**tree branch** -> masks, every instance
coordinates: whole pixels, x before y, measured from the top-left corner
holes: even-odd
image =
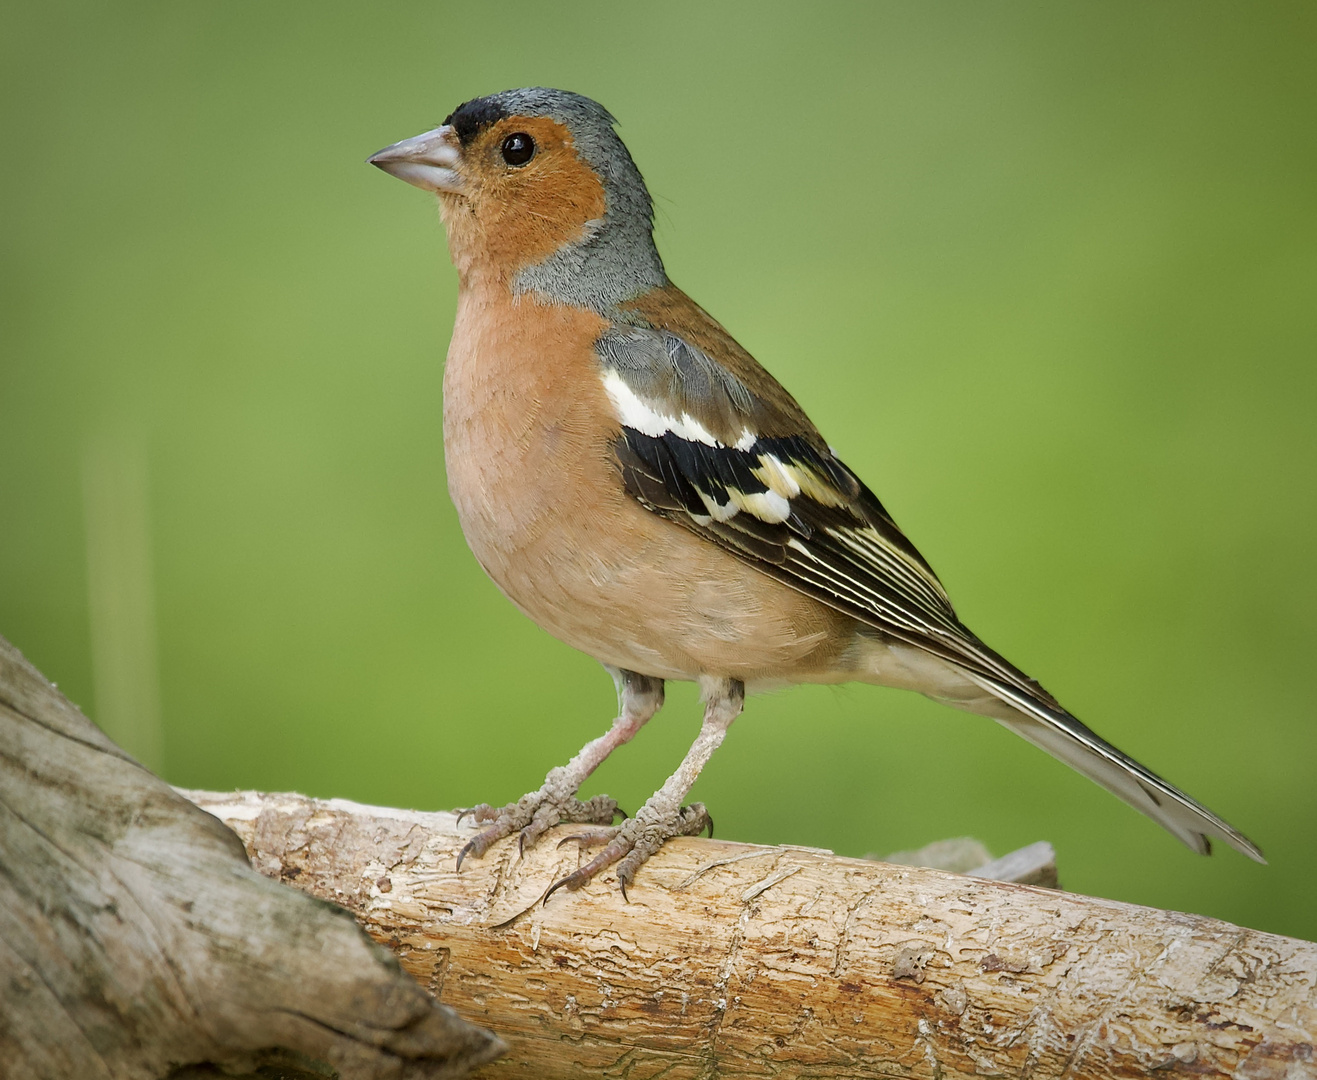
[[[456,853],[472,833],[451,815],[382,809],[295,795],[190,793],[190,797],[236,829],[260,871],[347,907],[433,994],[506,1036],[513,1049],[481,1075],[542,1080],[598,1075],[637,1077],[928,1077],[936,1080],[983,1075],[1090,1078],[1147,1075],[1289,1080],[1317,1073],[1317,946],[1204,918],[1025,886],[835,856],[824,851],[687,839],[670,842],[644,868],[624,904],[610,875],[541,905],[548,884],[577,866],[576,846],[555,844],[573,830],[563,826],[519,858],[511,838],[455,871]]]
[[[458,1077],[500,1052],[501,1041],[435,1002],[341,910],[255,873],[234,834],[121,752],[0,637],[0,1075],[9,1080],[139,1080],[216,1074],[211,1066],[267,1077],[336,1077],[364,1080]]]

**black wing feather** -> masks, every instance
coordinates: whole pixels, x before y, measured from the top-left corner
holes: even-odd
[[[601,342],[598,355],[610,371],[635,379],[641,393],[655,402],[654,411],[636,421],[662,433],[650,435],[624,422],[615,449],[624,485],[641,504],[708,539],[776,579],[900,640],[956,665],[984,689],[1016,710],[1000,721],[1147,814],[1197,851],[1209,852],[1208,834],[1219,836],[1255,860],[1264,861],[1259,850],[1236,829],[1101,738],[1065,710],[1045,689],[986,645],[960,622],[938,578],[879,501],[811,430],[799,435],[755,437],[755,419],[772,410],[706,355],[665,331],[659,347],[632,330],[620,345]],[[675,398],[658,391],[678,371],[689,373]],[[725,433],[721,440],[710,435],[710,427]]]
[[[624,426],[615,451],[627,490],[640,502],[756,564],[764,572],[895,637],[987,677],[1005,681],[1055,707],[1052,696],[983,643],[959,621],[936,576],[870,492],[830,453],[799,439],[758,440],[746,449],[689,441],[670,432],[655,437]],[[762,477],[765,456],[813,481],[789,499],[789,514],[775,522],[746,509],[736,509],[723,521],[712,517],[708,503],[727,508],[734,496],[764,495],[772,490]]]

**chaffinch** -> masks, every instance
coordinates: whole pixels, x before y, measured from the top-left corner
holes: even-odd
[[[623,894],[641,864],[669,838],[713,829],[705,806],[682,802],[743,705],[745,693],[788,683],[860,681],[905,688],[999,721],[1146,814],[1194,850],[1207,855],[1213,837],[1262,862],[1260,850],[1225,821],[1098,736],[960,622],[937,576],[871,491],[837,456],[790,394],[713,319],[669,280],[652,237],[651,197],[607,110],[590,99],[558,90],[530,87],[464,102],[436,129],[379,151],[369,162],[437,196],[461,288],[444,377],[443,427],[449,487],[467,542],[489,576],[518,608],[564,642],[600,660],[617,682],[621,712],[610,729],[516,803],[470,811],[485,826],[462,851],[478,855],[516,830],[524,848],[561,821],[610,826],[619,808],[606,796],[579,801],[577,789],[610,752],[633,737],[662,705],[665,679],[696,680],[705,706],[701,731],[676,772],[620,828],[588,830],[575,839],[603,850],[557,885],[576,889],[613,862]]]

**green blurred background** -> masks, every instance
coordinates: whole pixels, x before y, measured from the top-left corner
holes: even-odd
[[[786,383],[939,570],[966,621],[1112,740],[1220,812],[1259,842],[1273,863],[1257,867],[1229,850],[1202,860],[1113,798],[990,722],[877,687],[803,688],[754,700],[696,787],[726,838],[823,846],[858,856],[973,833],[999,853],[1044,837],[1055,844],[1067,887],[1317,939],[1317,725],[1313,721],[1317,308],[1317,20],[1311,3],[727,5],[320,3],[46,4],[6,9],[0,43],[4,122],[0,390],[0,631],[114,734],[181,786],[284,789],[427,809],[517,798],[608,724],[615,702],[605,673],[522,618],[484,577],[465,547],[444,487],[439,386],[457,286],[431,199],[363,164],[374,149],[432,126],[463,99],[515,85],[553,84],[596,96],[612,110],[658,201],[658,240],[671,274]],[[588,784],[636,807],[674,767],[699,725],[693,688],[672,687],[667,710]]]

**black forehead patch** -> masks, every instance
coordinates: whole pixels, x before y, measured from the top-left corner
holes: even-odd
[[[502,119],[506,118],[509,114],[495,99],[486,97],[471,100],[462,104],[445,119],[444,124],[453,126],[462,144],[466,145],[482,130]]]

